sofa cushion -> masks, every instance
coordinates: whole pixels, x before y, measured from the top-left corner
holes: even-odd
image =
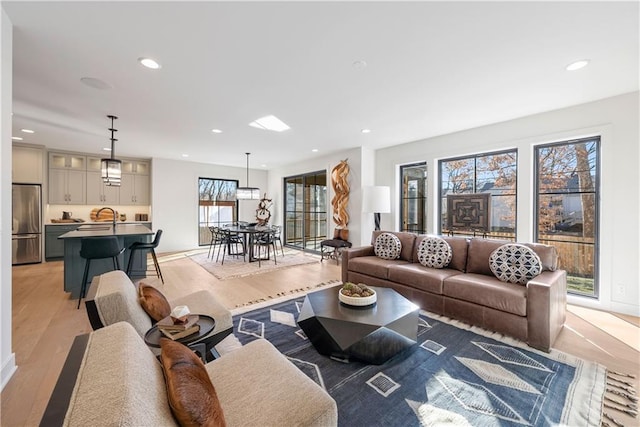
[[[382,233],[375,239],[374,248],[375,255],[383,259],[390,260],[399,259],[402,247],[400,240],[398,237],[390,233]]]
[[[410,262],[414,262],[414,243],[416,239],[417,234],[409,232],[399,232],[383,231],[377,230],[372,232],[372,239],[371,244],[374,245],[376,239],[380,234],[385,233],[389,233],[394,235],[399,238],[402,246],[400,255],[400,259]]]
[[[367,256],[363,257],[350,258],[348,265],[349,271],[360,273],[365,275],[372,276],[383,279],[389,279],[389,274],[388,270],[390,266],[408,264],[407,261],[399,260],[387,260],[373,256]]]
[[[428,236],[422,239],[418,248],[418,259],[421,265],[432,268],[443,268],[449,265],[452,258],[452,250],[448,243],[442,238],[435,236]]]
[[[181,426],[206,426],[210,427],[226,425],[222,409],[214,387],[202,362],[191,349],[180,343],[163,337],[160,341],[161,352],[160,357],[164,373],[168,400],[172,411]]]
[[[452,259],[447,267],[450,268],[465,272],[466,268],[468,249],[468,239],[464,237],[450,236],[439,236],[448,243],[452,251]],[[419,263],[418,254],[418,248],[424,238],[428,237],[428,235],[419,235],[416,237],[415,244],[414,257],[411,262]]]
[[[556,271],[558,268],[559,256],[556,247],[551,245],[536,243],[522,243],[526,246],[535,251],[535,253],[539,256],[541,263],[543,271]]]
[[[450,297],[503,311],[521,316],[526,316],[526,300],[527,288],[520,285],[502,282],[492,275],[488,276],[483,274],[469,273],[454,275],[444,279],[443,288],[443,294]]]
[[[391,265],[388,268],[388,279],[393,282],[435,294],[442,294],[443,288],[443,281],[448,277],[461,273],[457,270],[446,268],[438,269],[425,267],[418,263],[407,263],[403,264]]]
[[[145,311],[153,320],[157,322],[170,315],[171,311],[171,307],[162,293],[153,286],[140,282],[138,290],[139,296],[139,303]]]
[[[493,276],[492,272],[489,265],[489,258],[492,252],[504,244],[513,243],[508,241],[480,238],[472,238],[469,242],[468,253],[466,267],[466,273],[472,273],[483,274]]]
[[[161,365],[133,327],[124,321],[97,330],[91,333],[65,418],[64,425],[69,427],[100,426],[176,426],[167,399]]]
[[[530,280],[540,274],[542,270],[540,258],[534,251],[526,246],[519,244],[505,244],[493,251],[489,259],[490,268],[494,275],[501,281],[520,284],[525,284]]]
[[[270,343],[263,339],[257,339],[205,365],[208,373],[217,391],[218,396],[225,413],[226,422],[230,426],[296,426],[321,427],[338,425],[337,406],[332,397],[319,385],[283,355]]]

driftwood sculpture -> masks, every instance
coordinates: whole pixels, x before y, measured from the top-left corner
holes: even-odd
[[[332,218],[336,225],[334,234],[334,238],[339,238],[343,240],[348,240],[348,232],[347,225],[349,221],[349,215],[347,209],[349,198],[349,190],[348,177],[350,170],[346,158],[332,169],[331,177],[331,181],[334,193],[331,203],[333,208]]]

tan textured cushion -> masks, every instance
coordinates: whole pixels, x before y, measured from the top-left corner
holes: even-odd
[[[208,315],[214,318],[216,323],[212,335],[232,327],[232,317],[230,311],[217,301],[210,291],[202,290],[174,299],[170,301],[171,306],[187,305],[191,313]]]
[[[308,377],[266,340],[258,339],[205,365],[211,379],[215,387],[221,404],[224,409],[226,422],[230,426],[320,426],[325,427],[337,425],[337,407],[335,402],[324,389]]]
[[[98,288],[94,299],[100,320],[103,325],[109,325],[124,321],[130,323],[135,329],[141,337],[152,327],[151,319],[142,308],[138,301],[138,297],[135,286],[123,271],[115,270],[101,275]]]
[[[223,412],[214,387],[200,358],[189,348],[178,342],[164,338],[160,340],[161,352],[161,361],[164,373],[168,398],[173,414],[183,427],[194,427],[198,426],[213,427],[221,427],[226,426]]]
[[[143,282],[140,281],[138,290],[139,294],[139,303],[148,315],[156,322],[170,315],[171,311],[171,307],[162,293],[154,287]]]
[[[162,369],[156,358],[132,326],[125,322],[120,322],[92,332],[84,356],[65,419],[64,425],[69,427],[106,426],[138,427],[143,426],[176,426],[167,400]]]

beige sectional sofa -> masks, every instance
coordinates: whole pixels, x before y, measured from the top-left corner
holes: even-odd
[[[40,425],[48,427],[62,425],[71,427],[100,426],[178,426],[170,408],[161,364],[130,323],[119,322],[76,338]],[[266,340],[256,340],[206,364],[205,369],[215,388],[227,426],[337,426],[337,406],[329,394],[292,364]]]
[[[342,281],[346,281],[393,288],[425,310],[456,319],[519,339],[538,349],[549,351],[566,320],[566,272],[558,268],[558,256],[554,246],[524,243],[539,256],[543,271],[524,285],[504,282],[498,279],[490,269],[489,258],[492,252],[507,242],[493,239],[441,236],[451,247],[452,259],[446,268],[432,268],[423,266],[418,260],[418,249],[425,236],[406,232],[390,232],[401,241],[400,259],[389,260],[376,257],[373,244],[382,231],[374,231],[371,246],[343,250]]]

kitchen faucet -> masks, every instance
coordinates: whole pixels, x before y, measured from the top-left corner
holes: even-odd
[[[101,212],[104,210],[109,210],[112,212],[113,220],[113,230],[115,233],[116,223],[116,213],[113,208],[107,207],[103,207],[99,209],[96,214],[96,220],[98,220]]]

